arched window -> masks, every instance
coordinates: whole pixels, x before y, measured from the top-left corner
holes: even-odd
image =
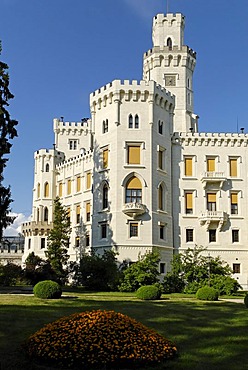
[[[139,117],[136,113],[135,118],[135,129],[138,129],[139,127]]]
[[[162,136],[163,132],[163,122],[159,120],[158,123],[158,130],[159,134],[161,134]]]
[[[37,210],[37,222],[39,222],[40,218],[40,213],[38,208]]]
[[[129,128],[133,128],[133,117],[130,113],[128,120],[128,126]]]
[[[48,209],[46,206],[44,209],[44,221],[48,221]]]
[[[160,210],[164,210],[164,190],[162,184],[160,184],[158,190],[158,209]]]
[[[126,197],[125,202],[128,203],[142,203],[142,185],[139,179],[135,176],[134,176],[127,182],[126,189]]]
[[[44,196],[45,198],[49,197],[49,184],[47,181],[44,186]]]
[[[45,168],[45,172],[49,172],[49,164],[47,163]]]
[[[40,183],[38,183],[37,186],[37,198],[40,198]]]
[[[172,39],[169,37],[167,40],[167,45],[169,48],[170,51],[172,48]]]
[[[108,207],[108,188],[107,184],[104,184],[102,192],[102,203],[103,209],[109,208]]]
[[[107,119],[103,121],[102,127],[102,131],[103,133],[107,133],[108,131],[108,119]]]

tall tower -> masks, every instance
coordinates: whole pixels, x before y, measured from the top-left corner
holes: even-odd
[[[185,19],[182,14],[170,14],[159,14],[153,18],[153,28],[152,32],[153,48],[144,54],[143,71],[143,79],[147,81],[151,80],[155,81],[175,95],[176,102],[175,109],[174,123],[173,132],[186,132],[190,131],[194,132],[198,131],[197,117],[194,113],[193,84],[193,74],[196,62],[196,53],[184,44],[184,35]]]

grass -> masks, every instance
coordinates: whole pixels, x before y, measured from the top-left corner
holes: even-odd
[[[175,342],[179,351],[179,355],[177,359],[155,368],[157,370],[167,369],[180,370],[222,370],[232,368],[241,370],[247,369],[248,355],[248,337],[247,333],[248,325],[248,311],[243,304],[222,301],[212,302],[205,302],[179,295],[163,296],[160,301],[138,301],[133,294],[125,293],[95,293],[76,291],[69,291],[62,299],[54,300],[41,300],[30,295],[16,294],[0,294],[0,354],[1,370],[46,370],[50,368],[30,363],[25,357],[20,345],[26,338],[44,325],[66,315],[77,312],[95,309],[111,309],[127,315],[154,329],[167,338]]]

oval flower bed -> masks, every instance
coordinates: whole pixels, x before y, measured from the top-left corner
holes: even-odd
[[[93,368],[106,365],[107,367],[122,366],[132,368],[137,365],[154,364],[173,358],[177,352],[176,347],[169,341],[154,331],[148,328],[142,324],[127,316],[113,311],[98,311],[83,312],[64,317],[54,322],[47,325],[29,337],[25,345],[25,349],[29,357],[40,362],[59,367],[80,368]]]

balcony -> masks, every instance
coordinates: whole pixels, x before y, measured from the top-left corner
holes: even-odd
[[[33,235],[33,236],[42,235],[48,235],[50,231],[53,227],[53,223],[49,223],[46,221],[37,221],[39,222],[33,221],[28,221],[30,222],[23,223],[22,226],[22,232],[25,237]]]
[[[146,206],[140,203],[133,202],[131,203],[125,203],[122,210],[123,213],[130,217],[135,218],[143,214],[147,211]]]
[[[216,172],[217,171],[207,171],[202,174],[201,180],[205,189],[208,184],[213,184],[218,186],[218,188],[222,188],[223,184],[227,179],[224,172],[220,171]]]
[[[202,227],[205,223],[205,225],[208,231],[210,225],[212,222],[217,223],[218,223],[218,230],[222,230],[221,229],[223,225],[227,220],[228,218],[226,213],[222,211],[204,211],[206,212],[202,212],[199,218],[200,224]]]

